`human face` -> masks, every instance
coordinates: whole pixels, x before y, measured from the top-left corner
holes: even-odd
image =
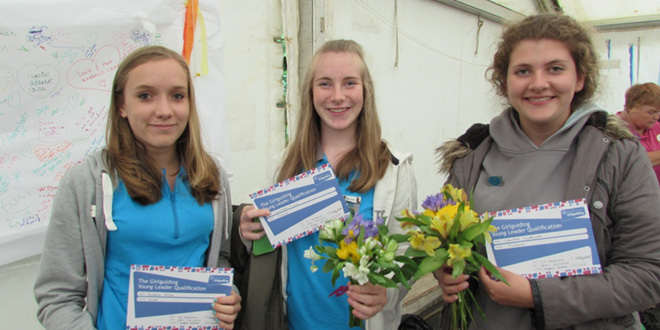
[[[176,153],[176,142],[187,126],[189,111],[188,79],[187,74],[183,67],[174,59],[163,59],[144,63],[129,71],[123,93],[123,102],[119,108],[120,116],[127,119],[135,138],[145,146],[148,154]]]
[[[312,91],[314,107],[321,119],[321,129],[323,133],[338,132],[349,132],[354,133],[357,126],[357,121],[363,106],[363,86],[362,82],[359,57],[355,54],[344,52],[328,52],[321,55],[318,61],[314,75]]]
[[[523,40],[512,50],[507,75],[507,93],[510,104],[519,112],[521,128],[528,136],[532,133],[538,136],[543,136],[542,141],[560,129],[571,114],[571,103],[575,93],[581,91],[584,85],[584,77],[579,75],[574,61],[567,46],[559,41],[546,39],[538,40]]]
[[[649,129],[657,122],[660,117],[660,108],[647,105],[638,105],[628,110],[628,114],[626,118],[635,129],[642,132],[647,129]]]

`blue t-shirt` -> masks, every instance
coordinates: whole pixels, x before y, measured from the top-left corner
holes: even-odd
[[[102,294],[100,298],[97,326],[99,330],[110,330],[125,329],[126,323],[130,264],[149,265],[180,266],[200,267],[204,266],[206,253],[214,226],[213,211],[210,202],[200,206],[192,194],[187,178],[182,167],[172,192],[164,178],[161,200],[154,204],[142,205],[136,202],[128,195],[124,184],[121,180],[113,195],[113,219],[117,227],[117,231],[108,231],[105,262],[105,275]]]
[[[310,272],[311,260],[303,257],[304,251],[310,247],[318,244],[319,233],[317,232],[286,244],[288,259],[288,275],[286,291],[287,295],[287,318],[290,329],[295,330],[308,329],[323,330],[350,329],[348,325],[349,317],[349,306],[346,293],[340,296],[333,295],[339,288],[348,284],[348,279],[343,276],[343,272],[336,281],[334,288],[331,283],[332,272],[325,273],[320,269],[314,273]],[[374,188],[363,194],[353,192],[348,190],[351,180],[339,180],[339,185],[343,196],[361,196],[361,201],[358,213],[362,215],[364,219],[372,219],[373,211]],[[316,165],[327,163],[325,158]]]

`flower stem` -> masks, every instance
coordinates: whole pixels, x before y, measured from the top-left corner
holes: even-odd
[[[352,327],[357,327],[362,328],[362,326],[363,320],[353,315],[353,307],[349,305],[349,327],[354,328]]]

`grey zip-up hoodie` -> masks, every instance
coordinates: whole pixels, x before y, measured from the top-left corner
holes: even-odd
[[[602,111],[591,113],[585,124],[579,123],[580,130],[570,148],[574,149],[569,172],[561,195],[563,200],[586,198],[599,257],[603,270],[602,274],[555,278],[549,278],[530,281],[535,309],[525,309],[502,306],[491,301],[482,305],[487,318],[485,323],[478,319],[469,329],[581,329],[640,329],[639,320],[635,318],[636,311],[648,308],[660,302],[660,205],[660,193],[644,149],[620,123],[619,119]],[[480,179],[483,162],[494,143],[488,125],[476,125],[458,139],[446,143],[438,149],[442,157],[442,171],[449,173],[448,183],[472,192]],[[511,198],[525,198],[542,187],[529,187],[529,189],[513,192]]]
[[[103,288],[105,249],[108,228],[112,228],[112,196],[117,183],[112,181],[105,164],[103,151],[99,151],[87,158],[85,162],[72,167],[62,178],[55,196],[43,252],[34,291],[38,306],[37,317],[47,330],[62,329],[72,330],[95,329],[99,300]],[[220,168],[221,192],[212,203],[214,218],[214,229],[206,257],[206,267],[231,267],[229,260],[230,253],[229,234],[231,230],[231,202],[228,179],[225,171]]]

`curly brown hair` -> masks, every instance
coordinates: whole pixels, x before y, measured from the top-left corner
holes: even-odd
[[[487,79],[492,83],[498,95],[507,98],[507,74],[511,55],[515,47],[523,40],[534,40],[549,39],[561,42],[568,48],[575,63],[578,75],[584,77],[584,88],[575,94],[571,104],[571,110],[575,109],[593,96],[597,88],[599,77],[598,57],[593,45],[590,34],[590,30],[569,16],[557,14],[541,14],[527,17],[521,21],[507,27],[502,34],[493,62],[486,72],[491,74]]]

